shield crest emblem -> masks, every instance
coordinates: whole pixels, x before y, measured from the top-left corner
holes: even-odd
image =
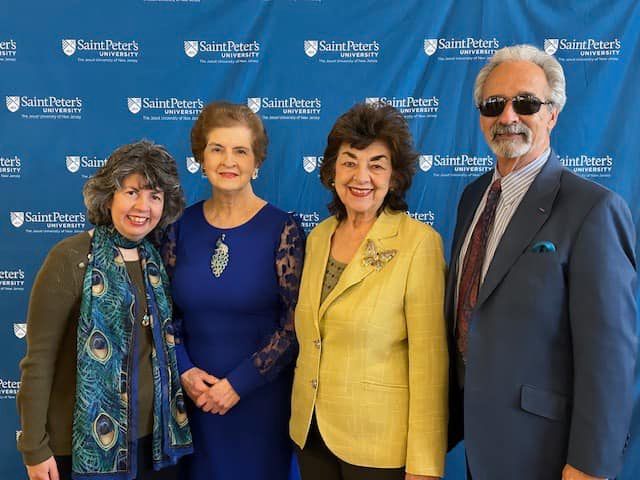
[[[430,170],[432,168],[433,162],[433,155],[420,155],[419,158],[419,165],[421,169],[422,170],[426,172]]]
[[[80,166],[80,156],[66,156],[66,166],[69,172],[74,173],[75,173],[79,170]]]
[[[18,96],[6,96],[6,106],[9,111],[13,113],[15,113],[20,107],[20,97]]]
[[[140,112],[141,108],[141,100],[143,100],[139,97],[128,97],[127,101],[128,105],[128,108],[131,113],[136,114]]]
[[[317,157],[315,156],[303,156],[303,166],[304,170],[308,173],[310,173],[314,171],[317,165]]]
[[[198,162],[196,162],[194,157],[193,156],[190,156],[186,157],[186,167],[189,173],[193,174],[195,173],[199,170],[200,166]]]
[[[24,222],[24,212],[10,212],[10,218],[11,222],[14,227],[18,228],[22,226]]]
[[[61,43],[62,43],[62,49],[65,55],[70,56],[72,56],[76,51],[76,40],[74,39],[63,39]]]
[[[557,52],[559,44],[559,39],[545,39],[544,42],[544,50],[547,54],[552,55],[553,55]]]
[[[27,332],[27,324],[25,323],[14,323],[13,326],[14,333],[16,337],[20,339],[24,338]]]
[[[261,106],[261,97],[254,97],[252,98],[247,98],[247,105],[252,111],[252,112],[256,113],[260,110]]]
[[[365,103],[368,105],[374,105],[378,103],[379,103],[379,97],[368,97],[365,99]]]
[[[198,53],[199,50],[198,41],[184,41],[184,50],[186,55],[191,58],[195,57]]]
[[[305,54],[309,57],[313,57],[317,54],[318,50],[318,41],[316,40],[305,40],[304,43],[304,50]]]
[[[424,42],[424,51],[428,56],[432,56],[437,50],[438,39],[431,38],[433,39],[425,39]]]

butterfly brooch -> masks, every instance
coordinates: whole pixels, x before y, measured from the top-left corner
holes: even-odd
[[[396,249],[377,251],[375,244],[372,240],[368,239],[366,245],[365,253],[362,262],[364,266],[373,266],[376,271],[380,271],[397,253]]]

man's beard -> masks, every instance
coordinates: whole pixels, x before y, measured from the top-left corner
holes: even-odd
[[[509,158],[519,157],[529,152],[532,147],[532,131],[525,125],[521,123],[504,125],[497,122],[491,127],[490,134],[490,138],[487,139],[490,147],[498,157]],[[522,134],[510,139],[495,137],[500,134]]]

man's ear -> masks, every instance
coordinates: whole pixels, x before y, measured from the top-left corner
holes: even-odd
[[[558,117],[559,113],[557,108],[553,105],[550,111],[549,118],[549,119],[547,123],[547,130],[550,135],[557,122]]]

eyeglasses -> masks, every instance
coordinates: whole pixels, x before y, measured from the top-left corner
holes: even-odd
[[[511,101],[513,109],[517,115],[531,115],[538,112],[542,105],[550,105],[554,102],[548,101],[544,102],[533,95],[517,95],[510,99],[498,96],[490,97],[485,100],[477,106],[481,115],[488,117],[495,117],[500,115],[504,110],[508,102]]]

